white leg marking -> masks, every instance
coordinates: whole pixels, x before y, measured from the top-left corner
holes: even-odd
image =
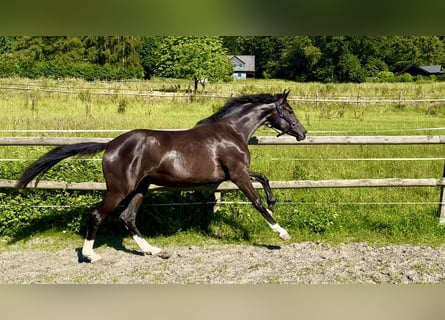
[[[94,252],[93,249],[94,244],[94,240],[89,240],[85,239],[84,244],[82,250],[82,256],[87,259],[91,262],[94,262],[99,260],[103,258],[102,257]]]
[[[155,255],[162,251],[160,248],[153,246],[152,246],[149,244],[147,242],[144,238],[137,236],[139,235],[134,235],[133,238],[140,248],[144,253],[149,254]]]
[[[279,237],[283,240],[290,240],[291,237],[290,236],[287,231],[283,228],[277,223],[275,224],[269,224],[273,231],[279,233]]]
[[[291,237],[290,236],[287,231],[283,228],[277,223],[273,224],[273,225],[269,223],[269,225],[272,229],[274,231],[278,233],[279,233],[279,237],[283,240],[290,240]],[[271,216],[273,216],[273,212],[269,209],[266,209]]]

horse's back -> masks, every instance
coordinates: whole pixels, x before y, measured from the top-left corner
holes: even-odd
[[[138,180],[147,177],[152,183],[169,186],[194,185],[222,181],[226,179],[226,174],[221,166],[221,161],[218,150],[221,144],[220,137],[213,136],[200,128],[194,128],[187,130],[160,130],[138,129],[130,131],[119,136],[110,142],[104,155],[104,170],[113,176],[119,176],[123,179],[132,175]]]

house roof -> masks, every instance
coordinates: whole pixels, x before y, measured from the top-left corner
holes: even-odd
[[[416,75],[437,75],[444,74],[444,72],[441,65],[420,66],[418,66],[412,65],[403,71],[403,73],[408,73]]]
[[[433,74],[443,74],[442,67],[441,65],[432,65],[430,66],[420,66],[417,68],[424,70],[426,72]]]
[[[234,72],[244,71],[245,72],[255,72],[255,56],[253,55],[230,55],[228,56],[232,63],[236,65],[234,68]],[[243,66],[241,67],[238,65],[242,64]]]

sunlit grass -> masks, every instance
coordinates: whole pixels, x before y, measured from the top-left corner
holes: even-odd
[[[155,79],[151,81],[111,82],[88,82],[72,79],[60,81],[56,80],[0,79],[0,86],[23,85],[34,89],[28,90],[0,90],[0,130],[130,130],[135,128],[176,129],[190,128],[198,121],[208,116],[225,103],[225,98],[191,98],[185,94],[188,83],[183,80]],[[276,216],[281,225],[289,229],[294,241],[321,240],[334,242],[363,241],[378,243],[419,243],[437,245],[445,243],[445,228],[438,225],[437,212],[440,188],[350,188],[346,189],[316,189],[274,190],[277,199]],[[298,180],[396,178],[440,178],[443,173],[444,160],[395,160],[399,158],[445,158],[445,145],[369,146],[250,146],[252,161],[251,169],[265,174],[271,180]],[[388,104],[298,102],[290,100],[298,117],[312,135],[445,135],[445,130],[428,129],[445,127],[445,103]],[[249,80],[240,82],[208,84],[203,93],[225,96],[265,92],[276,93],[290,88],[292,97],[326,98],[331,97],[398,99],[444,98],[445,94],[445,83],[416,83],[384,84],[378,83],[342,84],[299,83],[277,80],[262,81]],[[177,242],[202,244],[208,241],[263,243],[281,243],[262,218],[250,205],[222,205],[214,220],[206,230],[182,229],[173,234],[151,236],[164,245]],[[92,180],[103,181],[100,161],[79,163],[75,158],[64,161],[44,177],[49,180],[78,181]],[[0,147],[0,159],[27,159],[26,162],[0,162],[0,179],[17,179],[27,164],[47,151],[49,147],[12,147]],[[115,137],[121,132],[36,132],[0,132],[2,136],[60,136]],[[125,95],[124,93],[144,93],[158,91],[163,93],[177,90],[180,97],[153,97]],[[90,110],[78,95],[83,91],[112,93],[108,95],[92,94]],[[240,192],[227,192],[222,195],[225,201],[247,201]],[[38,92],[37,88],[72,91],[72,93]],[[261,128],[255,135],[274,135],[269,128]],[[368,158],[388,159],[375,161]]]

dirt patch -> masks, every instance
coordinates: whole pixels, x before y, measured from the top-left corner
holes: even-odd
[[[0,253],[0,283],[127,283],[155,284],[174,283],[294,283],[316,284],[347,283],[443,283],[445,279],[445,247],[437,248],[407,245],[376,247],[363,243],[346,244],[333,246],[322,243],[304,242],[277,247],[237,245],[216,245],[167,248],[173,255],[167,260],[109,247],[98,248],[97,252],[103,256],[103,261],[97,264],[83,263],[79,262],[78,253],[73,249],[68,249],[53,251],[36,250],[10,251]]]

